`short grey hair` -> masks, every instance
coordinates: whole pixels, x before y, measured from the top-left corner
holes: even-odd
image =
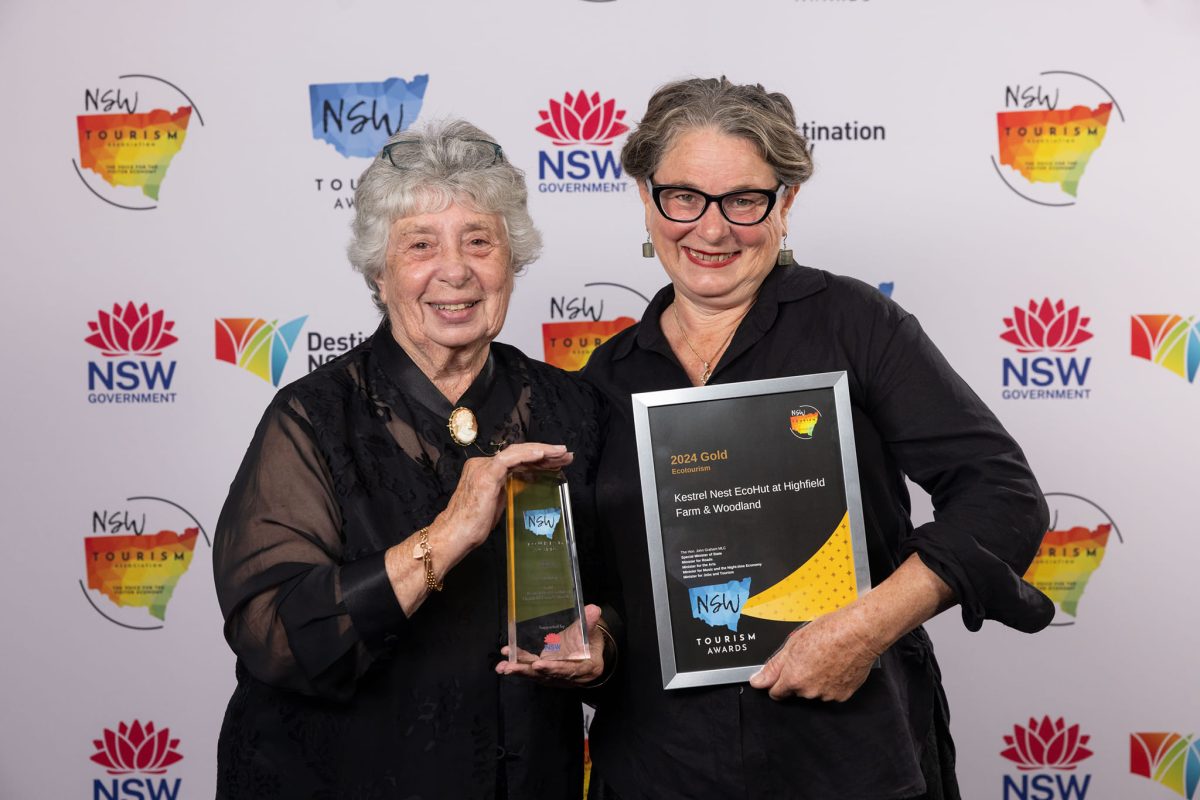
[[[625,172],[639,182],[653,174],[679,135],[695,129],[709,128],[749,141],[775,172],[780,182],[789,186],[799,186],[812,176],[813,167],[809,143],[797,128],[794,107],[783,93],[768,92],[759,84],[735,85],[722,76],[719,80],[694,78],[675,82],[660,87],[650,99],[645,115],[626,141],[621,154],[622,166]]]
[[[355,211],[348,254],[352,267],[363,275],[378,309],[387,310],[379,295],[377,280],[386,267],[388,236],[392,225],[398,218],[441,211],[457,202],[483,213],[500,215],[507,233],[511,268],[515,274],[538,257],[543,242],[527,209],[527,191],[523,172],[512,165],[498,148],[488,146],[496,140],[472,124],[462,120],[433,121],[391,136],[385,146],[401,143],[391,151],[391,159],[378,155],[361,175],[354,195]]]

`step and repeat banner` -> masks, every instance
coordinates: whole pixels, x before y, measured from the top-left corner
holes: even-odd
[[[211,798],[217,733],[234,680],[211,575],[213,529],[226,491],[261,413],[276,391],[371,335],[379,317],[345,255],[357,179],[390,133],[433,118],[461,115],[487,130],[528,177],[531,211],[545,238],[544,256],[520,276],[502,339],[568,370],[581,367],[593,347],[637,319],[665,278],[657,262],[640,258],[644,213],[618,153],[656,86],[679,77],[724,75],[787,93],[814,148],[816,175],[800,192],[789,226],[798,261],[865,280],[917,315],[944,353],[1022,443],[1049,499],[1052,527],[1028,576],[1058,607],[1053,626],[1031,637],[991,624],[970,635],[952,611],[930,624],[946,679],[965,797],[1010,800],[1200,798],[1200,640],[1196,619],[1200,531],[1195,492],[1200,431],[1200,167],[1200,5],[1191,0],[953,2],[949,0],[522,0],[511,2],[40,3],[12,0],[0,6],[0,64],[4,65],[3,320],[6,355],[3,480],[6,511],[0,796],[7,798]],[[917,521],[933,513],[917,491]]]

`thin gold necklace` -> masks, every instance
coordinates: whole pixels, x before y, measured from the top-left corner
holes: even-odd
[[[712,375],[712,365],[720,356],[730,342],[740,323],[750,308],[747,308],[734,324],[728,334],[710,358],[706,360],[695,348],[682,325],[677,308],[677,304],[672,303],[672,311],[678,328],[690,350],[703,365],[703,370],[700,376],[700,384],[705,386]]]

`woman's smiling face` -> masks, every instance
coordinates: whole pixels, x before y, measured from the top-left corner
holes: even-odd
[[[678,293],[690,301],[711,308],[728,308],[750,302],[774,265],[786,227],[785,219],[794,197],[794,189],[788,189],[764,221],[756,225],[731,225],[714,202],[697,221],[686,223],[673,222],[661,215],[644,183],[639,188],[645,208],[647,226],[659,258]],[[774,171],[750,141],[703,127],[682,133],[664,155],[651,179],[655,185],[689,186],[713,196],[743,189],[776,190],[780,183]]]

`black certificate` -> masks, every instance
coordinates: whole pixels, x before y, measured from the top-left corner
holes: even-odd
[[[848,604],[870,588],[861,502],[846,373],[838,372],[638,394],[632,397],[664,687],[670,689],[745,681],[750,677],[799,625]]]

